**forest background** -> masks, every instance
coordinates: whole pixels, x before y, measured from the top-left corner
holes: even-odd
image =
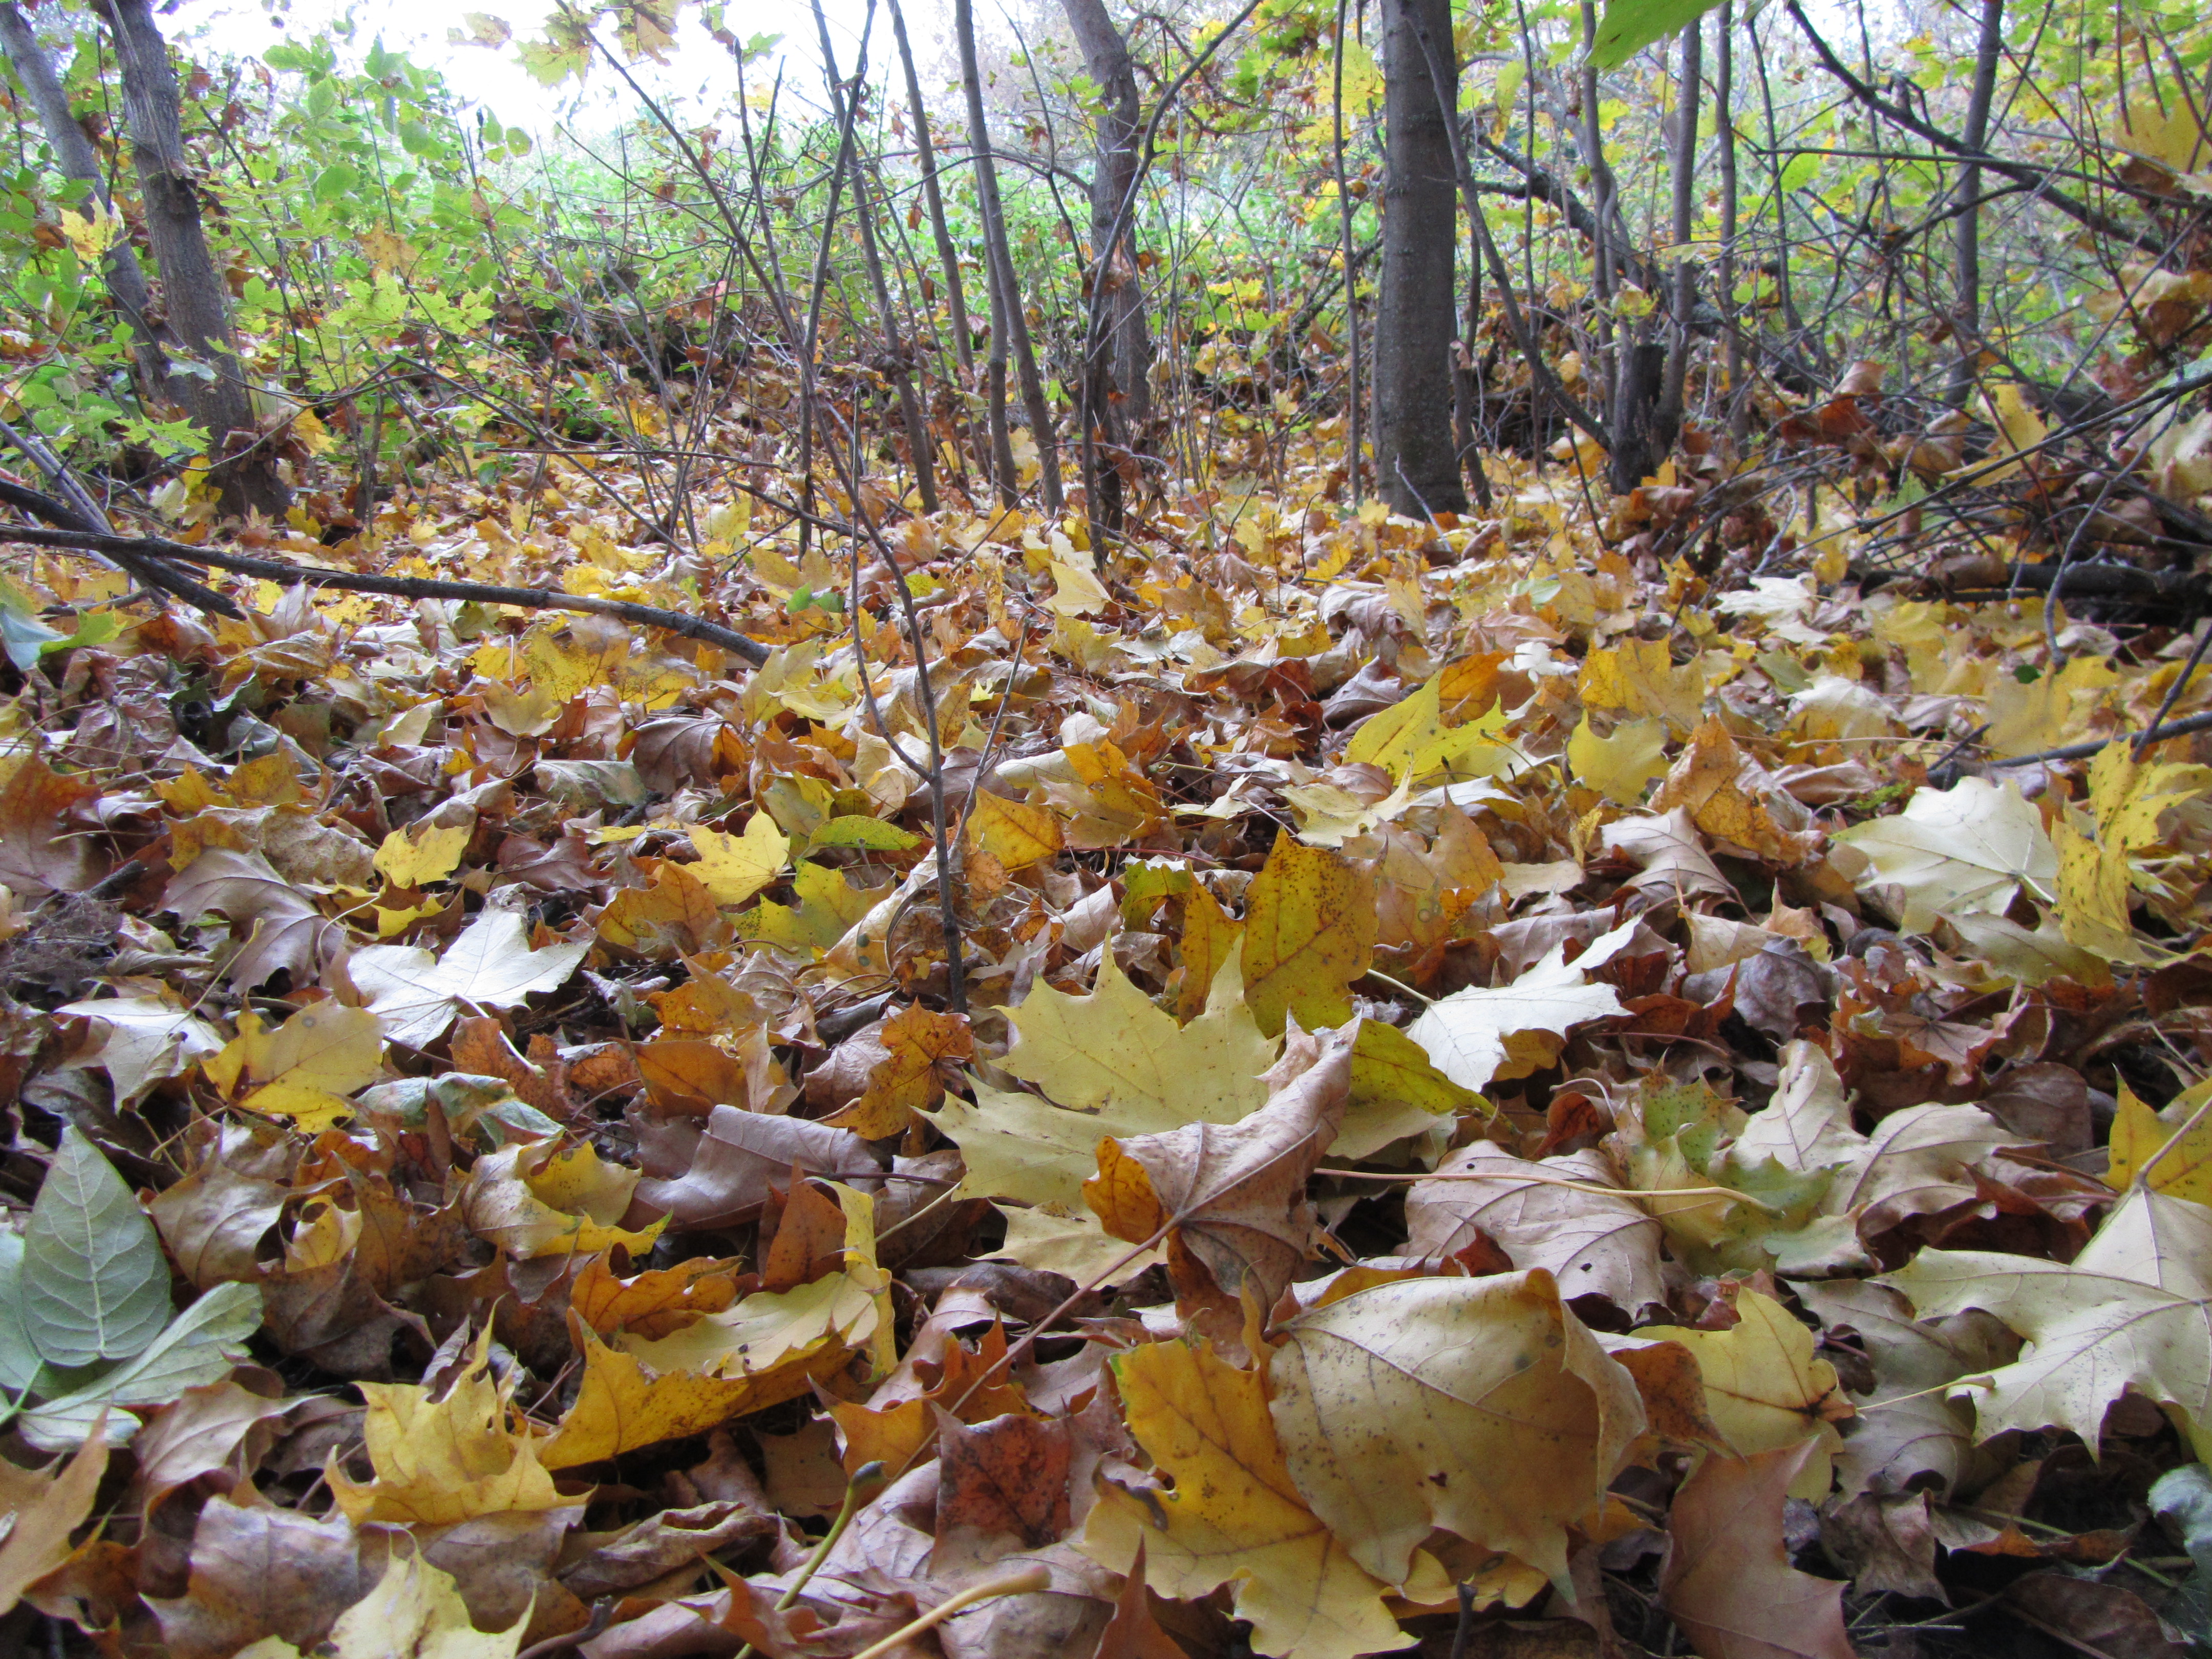
[[[283,9],[199,36],[191,5],[0,0],[0,1646],[129,1656],[1129,1656],[2182,1654],[2212,1642],[2212,705],[2211,24],[2183,5],[1308,0],[746,12],[661,0],[438,17],[435,65],[369,9],[314,27]]]

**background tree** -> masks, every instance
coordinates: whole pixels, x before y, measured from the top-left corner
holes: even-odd
[[[160,316],[173,343],[167,386],[170,398],[206,429],[213,480],[226,512],[282,517],[292,493],[281,477],[275,449],[256,416],[253,396],[237,356],[225,285],[209,250],[202,222],[200,187],[185,146],[178,83],[149,0],[97,0],[112,37],[149,246],[161,276]]]
[[[1458,227],[1452,145],[1438,84],[1456,88],[1457,75],[1449,0],[1384,0],[1381,9],[1385,49],[1387,161],[1382,229],[1382,257],[1375,333],[1376,461],[1378,491],[1395,510],[1419,516],[1464,510],[1467,504],[1453,440],[1452,343],[1455,335],[1454,273]]]

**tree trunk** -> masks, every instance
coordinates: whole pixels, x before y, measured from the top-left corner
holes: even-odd
[[[877,304],[878,321],[885,339],[885,362],[878,367],[894,387],[908,442],[909,457],[922,512],[932,514],[939,508],[934,481],[934,444],[913,384],[914,362],[904,343],[878,246],[866,170],[855,146],[847,146],[847,159],[865,268]],[[833,106],[842,126],[848,124],[846,100],[858,100],[866,62],[866,42],[864,35],[854,87],[848,90],[838,78],[834,48],[820,0],[812,8]],[[853,434],[854,476],[857,479],[860,434]]]
[[[1688,251],[1695,229],[1696,170],[1702,72],[1702,22],[1695,20],[1680,33],[1680,69],[1675,113],[1672,186],[1672,237],[1676,251],[1672,278],[1667,353],[1657,422],[1658,452],[1652,463],[1655,467],[1671,453],[1681,427],[1692,339],[1690,325],[1696,298],[1697,264]]]
[[[291,492],[279,475],[273,450],[262,440],[230,328],[227,290],[206,245],[197,192],[182,137],[180,93],[149,0],[97,0],[112,33],[122,80],[125,107],[152,252],[162,281],[160,309],[177,352],[198,359],[191,372],[172,372],[167,394],[207,431],[211,473],[223,512],[241,515],[258,510],[273,520],[283,517]]]
[[[1981,343],[1980,197],[1983,169],[1969,161],[1959,169],[1954,249],[1958,283],[1952,321],[1960,354],[1949,380],[1949,400],[1955,405],[1964,405],[1978,376]],[[2002,41],[2002,0],[1984,0],[1972,85],[1961,142],[1971,150],[1984,149]]]
[[[61,173],[88,185],[92,199],[106,212],[114,211],[102,166],[87,135],[72,116],[67,95],[30,24],[12,0],[0,0],[0,44],[39,117]],[[138,387],[143,398],[163,395],[170,368],[152,312],[149,289],[128,237],[121,237],[103,254],[102,269],[109,296],[128,320],[135,336]]]
[[[1748,430],[1749,404],[1744,386],[1741,324],[1736,301],[1736,242],[1739,216],[1737,147],[1733,119],[1734,65],[1733,54],[1734,0],[1724,0],[1718,14],[1716,101],[1716,131],[1719,144],[1721,203],[1721,246],[1717,267],[1718,296],[1726,333],[1724,359],[1729,431],[1740,449]]]
[[[1414,517],[1467,509],[1453,439],[1452,343],[1455,333],[1455,183],[1447,111],[1439,97],[1438,81],[1455,89],[1458,80],[1449,0],[1383,0],[1386,156],[1382,270],[1376,337],[1376,461],[1379,490],[1392,509]],[[1422,40],[1425,34],[1444,60],[1441,76],[1433,75]]]
[[[1088,507],[1094,524],[1117,532],[1122,526],[1121,476],[1115,455],[1100,455],[1100,446],[1127,451],[1136,446],[1150,417],[1149,380],[1151,348],[1138,262],[1134,223],[1141,118],[1134,68],[1124,39],[1100,0],[1062,0],[1063,9],[1103,98],[1091,191],[1092,263],[1088,275],[1085,361],[1080,376],[1081,428]]]
[[[945,285],[953,339],[953,354],[963,395],[975,391],[973,339],[959,258],[945,215],[933,135],[899,1],[888,0],[908,100],[908,116],[915,127],[915,155],[927,217]],[[962,403],[960,427],[972,434],[972,404]],[[979,466],[988,477],[994,468],[991,455],[984,448],[976,454]]]
[[[1333,133],[1332,158],[1339,207],[1344,283],[1347,377],[1346,432],[1348,477],[1354,508],[1362,502],[1362,417],[1360,337],[1352,200],[1349,193],[1344,157],[1343,63],[1349,0],[1337,0],[1333,58]]]
[[[975,169],[978,207],[992,279],[994,446],[1006,469],[1000,481],[1002,500],[1016,487],[1009,447],[1000,436],[1005,421],[1005,363],[1011,354],[1041,465],[1040,482],[1044,505],[1050,513],[1059,514],[1064,505],[1056,442],[1012,264],[981,91],[970,0],[955,0],[954,25],[966,101],[971,160]]]

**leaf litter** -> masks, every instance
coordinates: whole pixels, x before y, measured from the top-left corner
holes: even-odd
[[[2212,1372],[2207,771],[2181,741],[1955,774],[1952,751],[1983,725],[2007,758],[2145,728],[2174,680],[2076,621],[2056,662],[2037,615],[1778,576],[1717,592],[1638,527],[1636,496],[1594,524],[1570,479],[1499,459],[1501,517],[1433,525],[1328,511],[1320,454],[1230,538],[1206,497],[1174,500],[1110,552],[1075,517],[943,513],[901,531],[926,614],[951,871],[939,869],[925,708],[887,584],[864,568],[854,613],[786,604],[797,588],[836,592],[852,552],[774,539],[713,570],[638,554],[593,591],[714,614],[768,648],[764,666],[595,618],[252,588],[242,622],[161,617],[68,652],[11,706],[2,777],[10,1212],[0,1231],[0,1381],[7,1402],[0,1598],[103,1654],[204,1656],[860,1654],[1344,1656],[1389,1650],[1746,1656],[1992,1651],[2052,1634],[2109,1654],[2176,1651],[2209,1630],[2197,1582]],[[622,527],[563,503],[557,460],[503,574],[556,581]],[[378,526],[421,549],[453,526],[525,521],[523,485],[439,486]],[[251,713],[222,738],[173,712],[179,659]],[[101,910],[66,973],[29,949],[49,916]],[[23,585],[78,596],[85,578],[41,555]]]

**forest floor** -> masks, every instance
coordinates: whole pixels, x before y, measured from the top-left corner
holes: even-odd
[[[194,1659],[583,1655],[1333,1659],[1418,1644],[1429,1655],[2180,1654],[2209,1630],[2191,1558],[2212,1562],[2212,969],[2203,949],[2212,817],[2207,735],[2040,758],[2212,708],[2187,629],[1863,574],[1863,527],[1833,490],[1790,522],[1707,512],[1728,470],[1710,453],[1609,504],[1561,467],[1491,457],[1492,510],[1446,523],[1350,510],[1332,457],[1306,440],[1279,475],[1149,500],[1115,547],[1031,509],[912,514],[864,485],[881,544],[797,532],[742,498],[715,506],[681,553],[639,536],[636,480],[586,455],[426,483],[343,536],[336,495],[308,493],[281,531],[172,532],[301,564],[547,588],[704,615],[769,647],[766,665],[603,617],[228,580],[240,618],[155,610],[82,556],[5,544],[9,698],[0,715],[0,1099],[10,1102],[0,1253],[0,1385],[15,1405],[0,1462],[0,1648]]]

